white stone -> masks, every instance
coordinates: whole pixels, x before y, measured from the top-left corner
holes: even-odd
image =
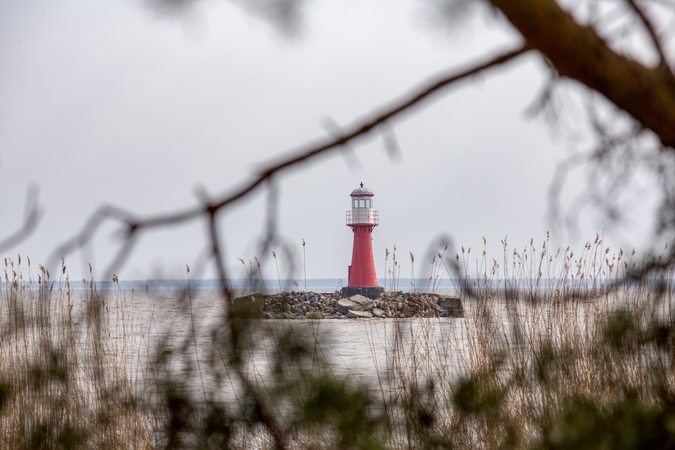
[[[354,318],[372,318],[372,314],[370,312],[366,311],[359,311],[349,310],[347,314],[349,317]]]
[[[349,298],[349,300],[361,306],[365,309],[372,309],[375,305],[375,301],[359,294],[357,294]]]

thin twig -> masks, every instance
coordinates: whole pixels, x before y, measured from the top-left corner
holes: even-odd
[[[27,193],[23,225],[15,232],[8,236],[0,242],[0,253],[4,252],[28,238],[37,227],[38,223],[43,216],[43,212],[39,205],[38,196],[38,192],[36,188],[29,188]]]
[[[224,296],[228,304],[228,315],[227,323],[230,335],[230,344],[233,352],[239,352],[243,341],[238,329],[232,321],[232,315],[235,307],[232,292],[227,283],[227,278],[225,265],[223,259],[217,227],[216,216],[218,209],[208,205],[209,217],[208,215],[210,240],[213,252],[212,256],[214,259],[222,286]],[[244,375],[241,369],[241,358],[235,357],[232,362],[237,366],[235,372],[247,393],[253,398],[256,411],[256,417],[269,431],[273,437],[276,450],[284,450],[286,446],[284,438],[285,434],[260,397],[258,392]]]
[[[670,67],[658,36],[651,22],[634,0],[626,0],[630,6],[638,16],[645,27],[660,58],[659,66],[666,68],[672,76],[674,71]]]

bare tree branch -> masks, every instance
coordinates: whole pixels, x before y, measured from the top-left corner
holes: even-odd
[[[249,181],[243,183],[217,200],[207,205],[197,205],[178,212],[159,215],[142,219],[126,211],[110,206],[104,206],[92,215],[81,231],[56,249],[49,261],[55,261],[89,242],[100,226],[108,219],[119,220],[126,228],[126,242],[133,235],[142,229],[170,226],[204,216],[212,215],[226,206],[244,198],[254,191],[266,181],[276,175],[340,148],[359,139],[367,136],[379,126],[398,118],[440,93],[443,89],[477,74],[506,63],[527,52],[531,49],[527,44],[517,49],[509,51],[460,71],[453,70],[437,75],[408,94],[376,110],[364,119],[359,120],[336,135],[307,144],[281,158],[276,162],[271,162]],[[132,245],[123,245],[123,251],[132,250]],[[118,253],[117,259],[122,262],[125,257]],[[111,266],[110,270],[117,269]]]
[[[98,230],[107,220],[112,219],[126,224],[128,231],[127,236],[135,229],[132,225],[136,221],[133,215],[119,208],[108,205],[103,205],[96,210],[89,218],[82,229],[75,236],[61,244],[53,251],[47,262],[47,267],[52,267],[54,263],[74,250],[86,246],[93,238]]]
[[[570,14],[562,9],[555,0],[491,0],[522,35],[530,45],[551,61],[561,75],[578,81],[602,95],[636,119],[643,127],[651,130],[658,136],[665,147],[675,148],[675,78],[671,72],[660,68],[648,68],[611,50],[592,28],[580,25]]]
[[[209,235],[212,248],[212,256],[214,260],[222,287],[223,295],[228,307],[228,314],[226,322],[230,338],[230,349],[233,353],[232,362],[236,369],[236,373],[248,396],[253,398],[256,417],[268,430],[274,439],[274,449],[279,450],[284,450],[286,446],[285,438],[286,434],[281,427],[276,419],[270,412],[266,404],[260,397],[259,391],[252,385],[250,380],[242,369],[241,365],[244,360],[241,356],[243,344],[243,338],[242,334],[245,328],[242,324],[242,317],[236,318],[236,306],[233,299],[233,294],[227,282],[227,275],[217,225],[217,209],[210,205],[206,205],[208,222]]]
[[[40,208],[38,199],[39,197],[39,192],[37,187],[29,187],[26,197],[24,220],[22,225],[18,230],[7,237],[0,242],[0,253],[4,252],[28,238],[33,233],[37,227],[37,225],[43,215],[43,210]]]

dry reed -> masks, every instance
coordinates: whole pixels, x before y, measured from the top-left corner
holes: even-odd
[[[41,266],[34,282],[28,263],[28,281],[23,278],[20,260],[5,259],[5,277],[1,288],[0,397],[0,448],[269,448],[274,446],[324,448],[531,448],[612,447],[637,448],[665,446],[675,437],[674,377],[673,268],[634,277],[645,261],[634,261],[634,253],[612,252],[597,235],[576,257],[570,249],[551,251],[548,235],[541,245],[512,249],[503,239],[501,261],[487,256],[487,241],[480,257],[470,260],[471,248],[458,252],[454,261],[447,261],[444,248],[432,261],[431,290],[442,275],[452,280],[464,299],[465,319],[395,319],[384,322],[362,322],[372,353],[376,383],[368,386],[334,374],[314,322],[304,325],[251,319],[255,303],[240,302],[200,339],[190,289],[185,294],[190,329],[182,344],[158,337],[151,343],[148,324],[134,320],[135,293],[123,290],[115,276],[115,289],[101,294],[91,277],[82,290],[72,290],[64,261],[57,281]],[[392,269],[385,267],[395,288],[400,270],[394,246]],[[271,414],[283,435],[276,437],[267,421]],[[222,330],[237,326],[236,343]],[[310,327],[310,339],[303,338],[299,326]]]

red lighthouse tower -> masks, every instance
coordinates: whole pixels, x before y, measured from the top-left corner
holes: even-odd
[[[379,225],[379,212],[373,209],[373,192],[361,183],[359,188],[355,189],[350,195],[352,199],[352,209],[346,213],[346,223],[352,230],[354,234],[352,257],[351,264],[348,268],[348,284],[342,291],[342,296],[350,296],[357,293],[374,299],[379,293],[383,292],[383,288],[379,287],[375,267],[372,246],[372,230]]]

